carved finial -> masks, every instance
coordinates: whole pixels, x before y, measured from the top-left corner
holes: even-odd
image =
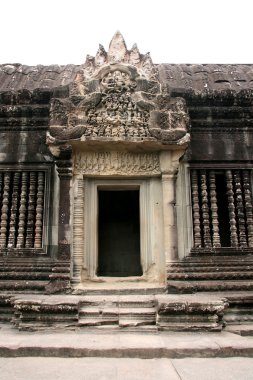
[[[156,75],[156,71],[153,63],[149,52],[145,54],[142,59],[142,71],[144,74],[144,75],[149,77],[155,79]]]
[[[94,57],[88,54],[87,53],[86,58],[85,64],[93,63],[94,59]]]
[[[99,48],[96,55],[95,59],[95,63],[97,66],[101,66],[102,65],[106,62],[107,54],[103,46],[104,45],[99,44]]]
[[[81,77],[87,77],[91,76],[94,71],[95,67],[95,60],[93,56],[87,55],[86,57],[86,61],[84,65],[84,69],[83,69]],[[77,76],[76,81],[79,82],[80,82],[79,78],[80,76],[78,73]]]
[[[117,31],[114,35],[110,43],[109,48],[108,55],[109,61],[111,61],[118,62],[123,61],[127,54],[127,48],[123,37],[119,31]]]
[[[135,65],[139,63],[141,58],[140,55],[139,48],[138,50],[137,44],[134,44],[131,50],[130,51],[130,58],[129,63]]]

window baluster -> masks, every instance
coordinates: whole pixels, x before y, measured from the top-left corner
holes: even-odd
[[[207,187],[206,178],[206,172],[205,170],[201,170],[200,176],[201,186],[201,190],[202,208],[203,228],[203,236],[204,246],[208,248],[211,248],[212,246],[210,230],[210,217],[209,212],[210,212],[209,208],[208,197]]]
[[[11,174],[9,173],[4,173],[4,182],[3,195],[2,208],[1,217],[0,238],[0,247],[2,248],[6,248],[7,243],[8,225],[8,220],[9,202],[10,184],[11,178]]]
[[[44,173],[39,171],[38,176],[37,199],[36,208],[35,232],[34,247],[37,248],[41,248],[42,246],[42,241],[43,221],[43,216],[44,196]]]
[[[236,208],[238,221],[239,239],[239,245],[242,247],[246,247],[247,245],[246,231],[245,222],[245,217],[243,201],[242,194],[241,179],[240,172],[241,171],[237,170],[234,173],[234,183],[236,202]]]
[[[26,172],[22,172],[21,187],[20,205],[19,212],[19,220],[18,231],[17,244],[17,248],[23,248],[25,245],[25,238],[26,220],[27,200],[27,192],[28,186],[27,187],[28,178],[28,173]]]
[[[245,208],[247,225],[248,241],[248,243],[249,247],[253,247],[253,224],[252,197],[249,172],[248,170],[243,170],[243,186],[244,190]]]
[[[10,224],[9,235],[8,244],[8,248],[12,248],[15,247],[16,241],[16,235],[18,216],[18,211],[19,193],[20,173],[21,172],[15,172],[13,177],[13,183],[12,202],[11,207]]]
[[[220,241],[219,228],[218,211],[217,200],[215,175],[214,171],[210,171],[209,176],[210,199],[211,205],[212,228],[213,236],[213,247],[221,247]]]
[[[199,197],[198,180],[198,174],[197,170],[192,170],[191,176],[192,192],[193,213],[193,218],[194,238],[194,246],[198,248],[202,246],[201,239],[200,215]]]

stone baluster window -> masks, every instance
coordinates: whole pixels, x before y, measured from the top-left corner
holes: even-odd
[[[191,169],[191,189],[193,217],[194,249],[218,249],[224,247],[228,247],[236,249],[245,249],[253,247],[253,218],[251,176],[251,171],[247,169],[225,169],[221,170],[203,169]]]
[[[0,250],[23,249],[42,249],[43,232],[44,206],[46,175],[46,171],[18,170],[0,170]]]

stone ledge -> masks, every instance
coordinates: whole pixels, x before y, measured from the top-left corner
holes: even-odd
[[[109,333],[102,331],[91,331],[84,333],[81,331],[76,332],[54,333],[35,333],[24,332],[21,334],[12,329],[2,327],[1,331],[0,354],[1,357],[97,357],[113,357],[118,358],[129,357],[133,357],[145,359],[153,358],[157,358],[214,357],[231,357],[235,356],[248,357],[253,357],[253,341],[251,337],[244,337],[234,334],[226,332],[216,333],[184,333],[163,332],[149,333],[123,333],[116,331]]]

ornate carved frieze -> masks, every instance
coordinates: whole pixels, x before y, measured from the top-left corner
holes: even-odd
[[[163,93],[156,66],[152,62],[149,54],[144,55],[140,54],[136,45],[128,52],[123,38],[120,33],[116,33],[111,42],[108,53],[101,45],[95,58],[88,56],[85,64],[81,66],[76,78],[69,88],[69,97],[52,99],[50,113],[50,130],[48,136],[48,144],[53,145],[75,140],[87,142],[94,141],[106,142],[116,141],[142,143],[147,141],[154,144],[158,143],[180,145],[188,143],[189,137],[188,131],[189,119],[185,102],[183,98],[172,98],[168,95]]]
[[[139,153],[132,153],[118,152],[112,151],[114,152],[80,152],[75,155],[74,166],[74,170],[76,174],[91,175],[146,175],[160,175],[160,170],[159,157],[157,153],[149,153],[145,154]]]

